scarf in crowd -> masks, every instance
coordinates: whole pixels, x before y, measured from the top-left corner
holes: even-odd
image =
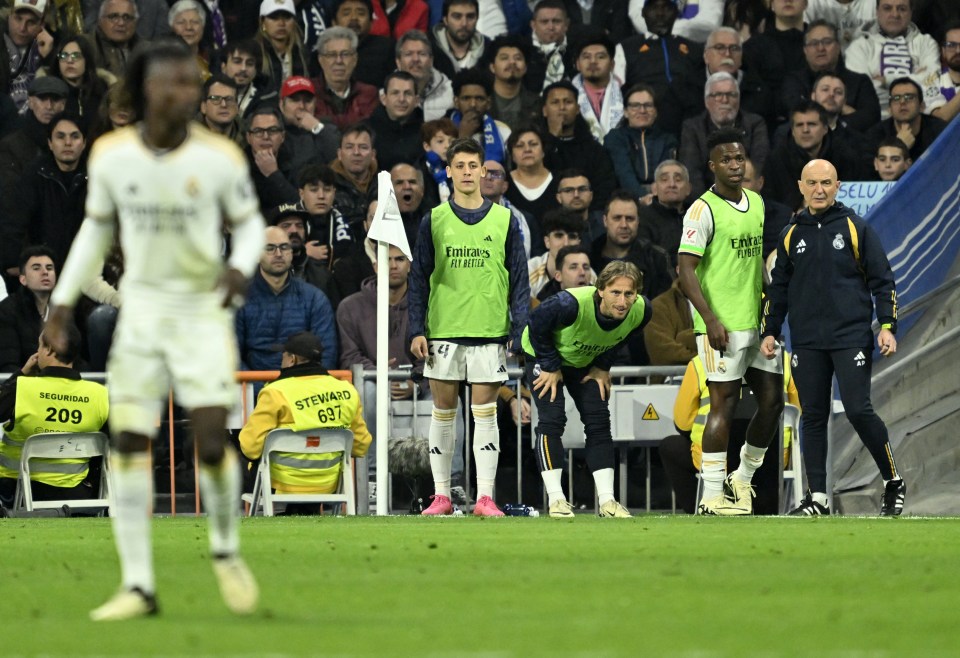
[[[624,115],[624,104],[620,86],[615,77],[611,76],[602,99],[601,110],[599,118],[594,110],[584,86],[582,75],[578,74],[571,81],[578,91],[578,103],[580,111],[590,128],[591,132],[598,141],[602,144],[606,133],[619,125]]]
[[[565,70],[563,59],[567,45],[567,41],[566,36],[562,42],[544,45],[540,43],[535,33],[531,36],[534,48],[541,52],[547,61],[546,72],[543,87],[544,88],[553,83],[558,82],[564,78]]]
[[[216,49],[221,49],[225,47],[227,42],[225,26],[225,18],[219,6],[219,0],[204,0],[209,12],[212,31],[213,42]]]
[[[503,164],[505,160],[505,147],[498,128],[493,118],[486,114],[483,116],[483,145],[486,159],[493,160]],[[459,127],[462,117],[461,112],[455,111],[451,116],[451,120]]]
[[[432,178],[437,185],[441,203],[447,201],[450,195],[450,191],[445,169],[446,164],[439,155],[432,151],[427,151],[425,155],[427,166]]]
[[[28,109],[27,101],[28,97],[28,87],[34,78],[40,63],[39,47],[35,39],[22,54],[6,32],[4,36],[7,51],[10,55],[10,89],[9,94],[16,106],[19,114],[25,114]]]

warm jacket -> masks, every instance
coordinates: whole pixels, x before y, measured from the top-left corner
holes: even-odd
[[[0,141],[0,197],[10,200],[27,166],[48,150],[47,143],[46,126],[40,123],[29,109],[21,118],[15,129]]]
[[[14,372],[22,368],[30,356],[37,352],[38,340],[43,327],[43,321],[37,308],[34,294],[22,285],[17,291],[13,292],[0,302],[0,372]]]
[[[604,209],[611,194],[617,186],[615,173],[610,157],[603,147],[593,136],[588,125],[581,115],[577,115],[574,127],[574,135],[570,138],[555,138],[544,129],[545,142],[543,146],[545,154],[544,164],[550,171],[559,173],[567,169],[583,169],[590,181],[594,196],[591,206],[591,210]]]
[[[631,128],[627,124],[607,132],[603,146],[610,156],[620,187],[625,189],[637,198],[650,193],[650,186],[654,181],[654,172],[657,166],[666,159],[675,159],[678,146],[677,139],[671,134],[661,131],[655,126],[645,129]]]
[[[879,122],[881,113],[876,91],[869,77],[846,68],[841,61],[836,70],[837,76],[843,81],[845,88],[845,102],[857,111],[842,117],[850,129],[864,132]],[[818,73],[805,66],[803,69],[787,74],[781,86],[779,102],[779,114],[788,118],[790,110],[800,102],[810,99],[814,79]]]
[[[434,60],[434,68],[452,79],[458,71],[472,68],[480,63],[484,56],[485,50],[490,40],[477,30],[470,43],[467,54],[462,60],[458,60],[451,52],[445,31],[445,26],[441,23],[434,26],[428,34],[432,45]]]
[[[615,259],[604,256],[603,251],[608,239],[607,235],[603,235],[592,243],[590,247],[590,258],[591,266],[596,272],[601,272],[605,266],[614,260],[623,260],[635,264],[643,275],[643,284],[641,293],[650,300],[668,289],[672,283],[674,270],[671,265],[669,257],[663,249],[647,240],[639,237],[632,243],[626,256],[620,259]]]
[[[832,134],[828,133],[825,137],[819,152],[814,157],[798,146],[790,134],[788,140],[772,152],[763,171],[764,181],[764,193],[794,210],[800,207],[802,199],[797,183],[804,166],[812,159],[819,158],[827,160],[835,166],[839,180],[860,180],[863,167],[858,153],[849,149],[846,144],[834,139]]]
[[[317,134],[294,125],[286,123],[284,140],[278,158],[286,178],[295,184],[298,179],[300,171],[308,164],[326,164],[336,158],[341,141],[340,130],[332,123],[324,124]]]
[[[889,85],[893,80],[908,75],[900,64],[890,64],[888,69],[883,69],[884,47],[900,45],[909,56],[910,77],[922,87],[926,113],[947,102],[941,93],[939,84],[940,68],[940,47],[931,36],[921,33],[915,24],[910,23],[905,36],[889,37],[881,34],[878,25],[874,24],[863,34],[852,42],[845,52],[845,64],[850,70],[864,74],[871,78],[876,91],[883,120],[889,118]]]
[[[366,369],[376,368],[377,342],[376,310],[377,294],[377,283],[376,276],[365,279],[360,291],[343,299],[337,309],[336,316],[341,344],[340,367],[347,370],[358,363]],[[395,305],[389,305],[388,312],[389,342],[388,347],[388,358],[396,360],[392,368],[413,364],[413,358],[409,352],[408,327],[408,303],[407,294]]]
[[[375,86],[354,80],[351,81],[348,96],[344,99],[339,97],[326,87],[322,77],[311,80],[317,89],[315,116],[323,122],[331,122],[341,130],[352,124],[369,118],[375,109],[380,106],[377,89]]]
[[[299,202],[299,195],[297,187],[285,172],[289,170],[284,159],[287,152],[281,149],[277,156],[279,169],[268,177],[263,175],[255,162],[249,145],[245,150],[249,166],[250,175],[260,204],[261,213],[267,214],[280,205]]]
[[[369,34],[359,39],[357,64],[353,77],[359,81],[380,89],[386,76],[396,68],[396,59],[394,41],[390,38]]]
[[[84,162],[73,172],[65,174],[60,171],[51,154],[47,153],[36,160],[28,167],[7,204],[4,218],[0,218],[0,229],[2,264],[4,268],[17,267],[19,260],[19,254],[25,246],[43,244],[53,249],[56,266],[61,269],[74,239],[84,217],[84,206],[87,189],[87,174]]]
[[[377,193],[375,182],[377,173],[380,169],[376,160],[372,161],[369,169],[364,174],[362,179],[357,179],[347,172],[340,160],[335,160],[330,165],[335,175],[336,194],[334,204],[336,209],[341,213],[348,224],[352,224],[363,221],[366,217],[369,204],[370,195]]]
[[[653,299],[651,305],[653,317],[644,329],[644,339],[651,365],[682,365],[697,355],[697,349],[690,307],[690,303],[680,288],[679,279],[676,279],[669,289]]]
[[[691,192],[692,196],[698,196],[708,189],[714,182],[713,173],[708,169],[709,152],[707,145],[708,136],[719,129],[710,118],[709,112],[705,111],[699,115],[683,122],[678,158],[687,168],[690,176]],[[740,110],[732,126],[744,134],[744,146],[747,155],[754,164],[757,171],[762,171],[770,150],[769,137],[766,124],[761,116]]]
[[[421,130],[423,123],[423,111],[419,108],[415,108],[412,114],[403,123],[391,119],[383,106],[378,106],[368,121],[376,134],[376,155],[380,170],[390,171],[393,166],[400,163],[414,165],[423,153]]]
[[[88,42],[96,54],[97,66],[108,71],[119,79],[123,77],[126,69],[126,65],[132,53],[143,38],[136,33],[127,44],[117,44],[108,40],[102,30],[98,26],[93,32],[83,36]]]
[[[677,256],[683,231],[683,221],[684,211],[663,205],[656,196],[649,205],[639,204],[639,217],[640,223],[638,235],[642,238],[646,238],[666,251],[669,257],[671,265],[675,267],[677,263]]]
[[[294,334],[308,330],[320,339],[324,349],[322,364],[325,368],[335,368],[338,357],[338,342],[333,310],[327,297],[317,288],[301,280],[291,277],[278,295],[274,293],[259,270],[252,279],[246,302],[236,313],[235,326],[243,369],[256,370],[275,370],[280,367],[281,353],[272,349]]]
[[[824,349],[871,348],[873,340],[872,322],[875,306],[878,321],[896,333],[897,309],[894,275],[878,235],[870,226],[843,204],[836,204],[816,216],[804,208],[781,234],[778,244],[776,265],[767,291],[768,299],[764,314],[762,336],[779,336],[784,320],[788,316],[793,348]]]
[[[381,0],[372,0],[373,8],[373,18],[369,34],[397,39],[405,33],[411,30],[426,32],[428,28],[429,8],[423,0],[397,0],[396,7],[389,15],[383,10]]]
[[[909,151],[910,157],[914,162],[926,151],[946,128],[947,123],[936,117],[920,113],[920,131]],[[885,138],[897,136],[897,130],[893,118],[876,123],[865,135],[868,142],[873,147],[870,151],[875,152],[876,145]]]

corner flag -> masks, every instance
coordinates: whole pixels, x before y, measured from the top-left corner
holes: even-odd
[[[368,237],[374,240],[387,243],[400,249],[408,259],[412,259],[412,253],[409,245],[389,172],[381,171],[378,175],[378,205],[371,225],[368,231]]]

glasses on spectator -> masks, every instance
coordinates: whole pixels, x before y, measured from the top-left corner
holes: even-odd
[[[110,21],[115,23],[122,22],[132,22],[137,19],[135,15],[124,13],[112,13],[106,15],[105,18]]]
[[[918,95],[914,93],[907,93],[903,94],[890,95],[890,99],[891,103],[909,103],[918,99]]]
[[[739,98],[740,94],[736,91],[730,91],[726,92],[712,92],[708,94],[708,98],[715,100],[727,99],[728,100]]]
[[[944,50],[950,51],[955,50],[960,50],[960,42],[946,41],[942,44]]]
[[[805,47],[814,48],[825,47],[829,47],[837,43],[837,39],[830,37],[825,37],[827,38],[807,40],[804,44]]]
[[[584,185],[576,187],[567,187],[561,188],[557,191],[562,194],[578,194],[583,195],[591,191],[591,187],[588,185]]]
[[[501,170],[490,170],[488,169],[486,177],[492,180],[505,180],[505,172]]]
[[[65,61],[75,61],[80,60],[84,58],[82,52],[78,51],[70,52],[63,51],[57,54],[58,60]]]
[[[269,253],[271,254],[278,251],[281,253],[286,253],[292,251],[292,245],[289,243],[282,244],[266,244],[264,248],[265,253]]]
[[[283,132],[284,132],[283,128],[276,126],[272,126],[270,127],[250,128],[247,133],[256,136],[262,136],[266,135],[270,136],[274,136]]]
[[[332,52],[325,52],[320,54],[320,57],[331,61],[342,60],[346,60],[353,57],[357,54],[356,51],[350,50],[344,50],[346,51]]]
[[[633,102],[625,104],[628,110],[651,111],[655,108],[655,103],[649,103]]]
[[[735,44],[715,44],[709,47],[711,49],[718,53],[722,53],[726,52],[732,55],[734,54],[738,54],[742,52],[742,46]]]
[[[237,100],[237,96],[208,95],[205,99],[209,102],[218,105],[233,105]]]

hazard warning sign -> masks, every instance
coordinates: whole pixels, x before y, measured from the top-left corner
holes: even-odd
[[[660,417],[652,403],[647,405],[647,406],[642,418],[644,420],[656,421],[660,420]]]

